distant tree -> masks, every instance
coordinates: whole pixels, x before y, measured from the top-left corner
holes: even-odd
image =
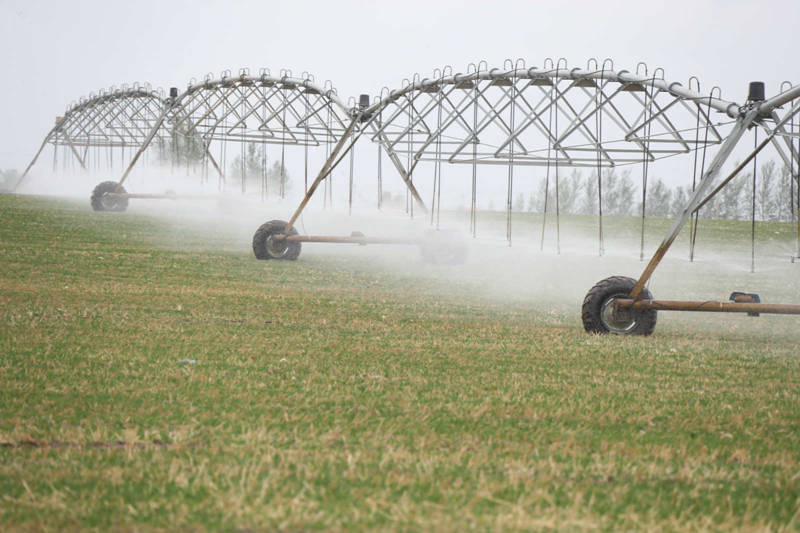
[[[244,192],[249,188],[258,189],[260,183],[263,177],[263,147],[254,143],[249,143],[245,145],[244,160],[244,165],[241,153],[237,154],[232,161],[231,166],[226,175],[227,181],[229,185],[240,184]],[[268,186],[268,190],[272,187]]]
[[[632,180],[630,176],[631,174],[630,170],[622,172],[617,186],[618,192],[618,196],[620,203],[618,210],[618,214],[631,214],[634,207],[634,201],[636,190]]]
[[[778,175],[776,171],[774,159],[762,164],[756,176],[756,215],[759,220],[778,220],[779,216]]]
[[[533,211],[543,212],[545,207],[545,197],[547,201],[547,208],[548,212],[555,212],[556,208],[556,189],[558,189],[558,208],[561,213],[574,213],[579,212],[579,208],[578,199],[582,196],[583,190],[582,177],[579,171],[575,168],[570,175],[560,175],[558,181],[558,187],[556,187],[555,173],[551,172],[549,181],[544,177],[539,184],[538,194],[531,196],[531,201],[535,202]]]
[[[156,143],[157,160],[162,164],[171,164],[179,166],[194,165],[199,163],[203,160],[205,153],[205,148],[202,139],[195,135],[188,134],[183,131],[177,131],[165,139],[159,139]]]
[[[291,179],[285,167],[281,163],[280,161],[275,161],[267,173],[268,187],[282,197],[285,197],[285,195],[292,187]]]
[[[666,217],[670,215],[671,211],[672,192],[660,179],[656,178],[649,185],[647,192],[646,216],[661,217]]]
[[[752,174],[748,173],[739,175],[728,183],[711,199],[701,211],[702,218],[721,219],[726,219],[731,220],[749,218],[750,209],[749,194]]]
[[[20,176],[18,171],[14,169],[9,169],[4,171],[0,169],[0,191],[5,190],[10,190],[15,187],[18,181]]]
[[[588,176],[583,186],[583,199],[579,209],[579,212],[583,214],[596,214],[598,211],[597,207],[598,205],[598,197],[597,190],[598,192],[597,171]]]
[[[520,212],[524,211],[525,202],[523,193],[519,193],[514,203],[514,210]]]
[[[545,208],[549,211],[555,209],[554,204],[555,188],[553,178],[549,179],[544,175],[540,181],[538,190],[536,196],[536,207],[535,211],[540,212],[544,212]]]
[[[690,195],[688,190],[681,186],[678,186],[672,194],[670,213],[673,217],[677,217],[681,215],[686,207],[687,207]]]
[[[562,177],[559,181],[559,207],[561,212],[566,213],[575,213],[578,209],[577,201],[581,193],[582,183],[582,177],[578,169],[574,169],[570,175]]]
[[[715,197],[711,198],[700,211],[700,217],[711,219],[718,219],[722,218],[723,208],[723,202],[720,194],[718,193]],[[692,192],[687,189],[687,190],[687,202]]]
[[[721,190],[718,196],[720,199],[719,205],[718,218],[730,220],[743,219],[749,218],[750,208],[750,189],[752,174],[746,173],[735,178]]]
[[[792,220],[792,210],[797,208],[796,204],[797,198],[797,182],[792,187],[790,169],[785,165],[781,165],[779,175],[776,195],[778,220]]]
[[[241,154],[235,156],[231,164],[227,178],[229,184],[236,184],[244,182],[242,186],[243,190],[252,189],[259,190],[263,180],[266,176],[266,194],[283,197],[291,188],[291,180],[286,168],[281,168],[281,161],[275,160],[265,173],[264,164],[264,157],[265,149],[262,143],[248,143],[245,148],[244,167]]]
[[[603,187],[603,193],[604,213],[616,215],[629,215],[633,212],[634,203],[635,189],[632,181],[630,177],[630,170],[625,170],[621,174],[617,174],[613,169],[609,169],[604,176]]]
[[[537,201],[536,196],[532,191],[529,195],[527,205],[527,211],[530,212],[535,212],[539,209],[537,209],[538,204]]]

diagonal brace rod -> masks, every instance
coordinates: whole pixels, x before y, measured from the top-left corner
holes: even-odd
[[[762,141],[742,162],[738,164],[736,168],[707,196],[700,202],[694,210],[695,213],[703,207],[732,180],[754,159],[761,150],[769,144],[775,135],[775,131],[774,131]]]
[[[638,300],[645,286],[655,269],[663,258],[680,231],[691,216],[719,173],[723,165],[746,130],[758,116],[758,108],[752,108],[738,117],[733,129],[715,156],[697,188],[694,192],[687,206],[676,220],[664,239],[654,254],[629,295],[631,299]]]
[[[342,159],[337,157],[355,128],[361,117],[360,114],[352,118],[351,123],[342,135],[328,158],[324,164],[317,177],[309,188],[305,196],[285,227],[284,234],[287,236],[294,223],[298,218],[320,184],[330,173],[335,165],[334,160],[337,164]],[[350,148],[353,146],[351,142]]]

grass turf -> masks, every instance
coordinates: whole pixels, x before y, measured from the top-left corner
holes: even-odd
[[[649,338],[586,336],[575,317],[552,319],[545,308],[519,302],[504,304],[473,297],[470,287],[446,286],[426,278],[410,286],[402,275],[358,267],[358,259],[305,256],[295,263],[255,261],[247,249],[231,245],[222,234],[170,230],[154,217],[91,213],[83,203],[0,195],[0,530],[140,529],[257,530],[701,530],[800,530],[800,368],[796,334],[774,336],[754,326],[749,336],[670,327]]]

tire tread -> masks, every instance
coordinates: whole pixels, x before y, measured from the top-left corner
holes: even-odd
[[[632,278],[623,276],[613,276],[602,280],[593,286],[588,292],[582,304],[581,316],[584,328],[588,333],[605,334],[611,333],[603,323],[600,315],[603,303],[610,297],[628,292],[635,286],[636,280]],[[637,324],[629,334],[647,336],[652,334],[655,328],[657,319],[657,311],[653,310],[635,311]],[[645,299],[652,299],[652,295],[647,288],[643,288],[641,297]]]
[[[252,244],[253,251],[256,258],[260,260],[264,260],[275,259],[293,261],[298,259],[301,251],[301,243],[289,243],[287,251],[285,255],[279,258],[275,258],[270,255],[267,249],[266,243],[268,236],[283,232],[288,222],[280,220],[271,220],[261,225],[254,234]],[[298,235],[296,228],[292,227],[289,232],[290,235]]]
[[[109,208],[103,205],[103,197],[106,193],[115,192],[126,193],[125,188],[114,181],[105,181],[98,184],[94,189],[90,198],[90,202],[93,210],[101,212],[105,211],[122,212],[126,210],[129,202],[127,198],[117,198],[112,208]]]

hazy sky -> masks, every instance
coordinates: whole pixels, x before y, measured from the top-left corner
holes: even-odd
[[[72,101],[101,88],[139,81],[165,87],[184,87],[190,78],[248,66],[256,74],[260,67],[312,72],[318,80],[331,79],[344,99],[362,93],[377,94],[382,86],[397,87],[416,71],[428,77],[434,68],[449,64],[457,71],[465,71],[469,62],[486,59],[490,66],[502,66],[503,59],[523,57],[529,66],[541,66],[545,58],[565,57],[571,67],[584,67],[588,58],[614,58],[616,68],[634,70],[638,61],[665,68],[667,80],[685,82],[690,75],[698,75],[703,89],[720,84],[726,99],[743,101],[750,80],[765,80],[768,96],[777,92],[782,79],[800,83],[800,3],[796,0],[756,1],[674,0],[669,2],[589,1],[479,1],[405,0],[401,2],[331,1],[226,1],[142,0],[119,2],[111,0],[64,1],[0,0],[0,69],[3,81],[0,87],[0,169],[25,167],[55,120]]]

